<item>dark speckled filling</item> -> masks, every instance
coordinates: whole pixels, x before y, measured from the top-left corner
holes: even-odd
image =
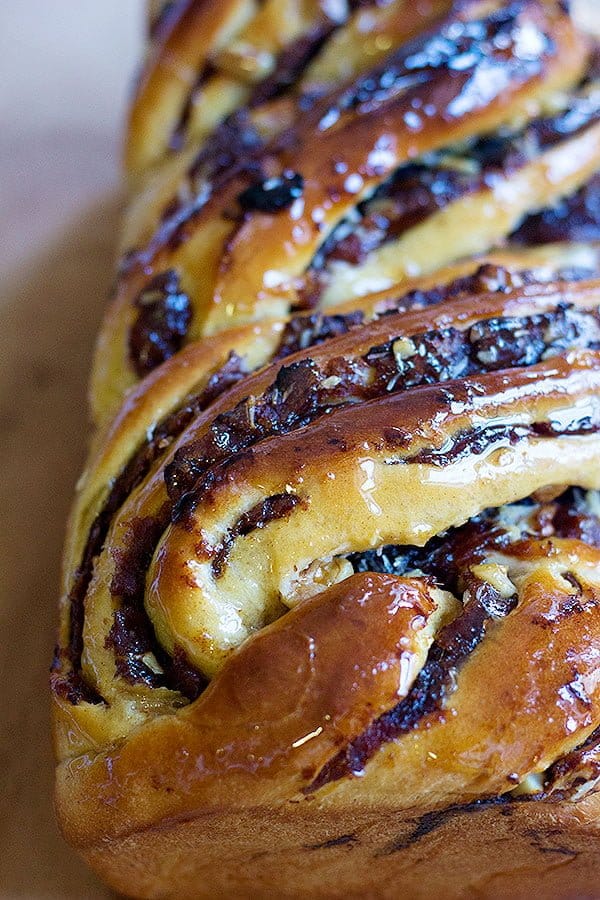
[[[188,296],[181,290],[178,274],[172,270],[167,270],[154,277],[150,283],[141,291],[135,301],[136,317],[129,333],[129,346],[130,358],[138,375],[142,377],[175,354],[181,347],[186,337],[192,317],[192,307]]]
[[[420,386],[446,382],[477,374],[531,365],[570,346],[595,346],[600,344],[600,321],[596,312],[585,312],[558,307],[554,312],[525,317],[500,317],[479,322],[464,331],[449,328],[412,335],[372,348],[363,357],[333,359],[321,367],[309,358],[281,368],[273,385],[262,396],[243,399],[231,410],[218,415],[205,435],[179,450],[164,473],[171,500],[178,501],[190,491],[207,470],[272,435],[283,434],[306,425],[342,405],[357,403]],[[448,461],[439,457],[438,465]],[[465,452],[474,450],[466,445]]]

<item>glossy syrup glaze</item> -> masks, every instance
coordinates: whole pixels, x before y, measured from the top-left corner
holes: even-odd
[[[587,93],[570,97],[567,110],[557,115],[533,120],[520,131],[501,130],[498,134],[477,139],[470,146],[453,148],[448,151],[429,155],[424,161],[403,166],[367,200],[359,204],[351,217],[336,228],[315,255],[307,274],[307,282],[303,290],[307,306],[318,303],[323,281],[327,279],[327,269],[337,262],[359,265],[372,252],[468,194],[493,189],[499,180],[510,177],[545,151],[598,122],[600,118],[600,93],[597,88],[591,95]],[[596,175],[586,186],[554,207],[527,217],[510,240],[530,246],[564,240],[589,241],[599,240]]]
[[[555,312],[529,317],[503,317],[484,320],[465,330],[450,327],[437,331],[408,333],[371,348],[364,355],[351,357],[330,353],[325,365],[319,365],[311,357],[281,368],[274,383],[261,395],[253,393],[227,412],[217,417],[203,439],[177,451],[174,462],[167,467],[165,475],[170,496],[176,500],[193,488],[195,482],[210,467],[273,435],[282,434],[304,426],[340,406],[357,403],[424,385],[442,383],[481,373],[532,365],[578,343],[592,348],[600,343],[600,328],[596,312],[571,312],[559,308]],[[459,451],[455,448],[438,465],[448,461]]]

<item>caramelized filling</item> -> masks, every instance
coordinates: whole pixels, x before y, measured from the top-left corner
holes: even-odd
[[[192,317],[192,309],[189,298],[180,288],[178,274],[171,269],[154,277],[138,296],[135,302],[137,315],[129,334],[129,345],[130,357],[137,374],[141,377],[174,355],[183,345]]]
[[[461,592],[460,576],[466,568],[483,560],[490,551],[503,550],[527,537],[538,539],[555,536],[559,538],[576,539],[600,548],[600,507],[598,494],[588,493],[576,488],[571,488],[551,501],[539,503],[530,498],[503,507],[488,509],[458,528],[453,528],[433,538],[423,548],[392,545],[373,550],[348,555],[355,572],[381,572],[400,576],[411,570],[422,570],[453,593]]]
[[[264,180],[251,185],[238,196],[238,202],[244,211],[258,211],[266,213],[274,213],[286,208],[302,196],[304,184],[302,176],[294,172],[285,171],[281,176]]]
[[[490,584],[473,579],[470,598],[463,613],[455,620],[442,628],[430,650],[427,660],[417,677],[407,697],[397,706],[374,721],[369,728],[322,768],[317,777],[303,792],[310,793],[328,783],[350,774],[359,775],[363,773],[365,763],[381,745],[415,728],[422,719],[440,709],[447,693],[452,687],[457,668],[484,639],[489,621],[509,614],[517,603],[516,594],[506,599]]]
[[[234,180],[247,185],[265,176],[262,159],[265,149],[264,141],[251,121],[248,111],[242,109],[231,115],[215,129],[205,142],[179,188],[178,193],[163,211],[158,229],[147,245],[129,250],[121,260],[119,274],[126,278],[134,269],[149,266],[159,249],[165,247],[173,250],[186,241],[194,217],[200,212],[211,197],[217,195],[229,182]]]
[[[350,110],[362,113],[393,99],[409,85],[437,82],[438,75],[443,71],[444,81],[463,84],[462,92],[451,104],[450,115],[459,115],[468,109],[476,108],[489,101],[471,79],[478,66],[484,65],[490,82],[495,81],[497,86],[511,82],[523,82],[543,72],[546,60],[554,51],[554,42],[531,21],[527,23],[532,41],[530,49],[522,47],[523,27],[527,3],[522,0],[514,0],[480,19],[463,20],[451,15],[444,24],[427,30],[397,48],[383,61],[340,92],[333,102],[328,102],[320,121],[321,130],[325,130],[335,125],[341,115]],[[437,105],[434,112],[441,113],[441,106]],[[411,128],[411,119],[405,123]]]
[[[202,495],[240,455],[267,438],[301,428],[341,407],[436,383],[450,395],[466,376],[530,366],[572,348],[600,348],[600,313],[561,305],[549,313],[483,319],[463,331],[451,326],[398,337],[353,357],[336,357],[320,362],[309,357],[282,367],[273,382],[258,396],[249,396],[213,420],[207,433],[179,450],[165,472],[169,498],[157,515],[131,520],[124,549],[112,549],[114,572],[109,591],[119,601],[105,645],[113,652],[116,674],[130,684],[174,690],[193,701],[207,684],[177,645],[170,656],[159,644],[144,605],[147,572],[160,538],[170,522],[185,519]],[[383,745],[440,713],[462,665],[484,638],[492,622],[509,615],[517,604],[516,590],[506,592],[474,575],[473,567],[494,550],[517,554],[527,537],[576,538],[600,549],[599,496],[573,488],[551,500],[532,499],[487,511],[429,541],[425,547],[391,546],[347,555],[353,569],[422,578],[466,599],[463,613],[440,630],[407,697],[376,719],[323,767],[305,793],[351,774],[361,774],[368,760]],[[372,252],[465,195],[492,186],[545,150],[600,119],[598,99],[572,98],[568,112],[531,122],[518,134],[507,131],[471,141],[452,155],[437,152],[400,168],[331,233],[312,260],[301,301],[303,309],[317,304],[333,263],[359,265]],[[325,133],[345,117],[392,104],[407,87],[431,86],[434,113],[441,117],[486,104],[475,83],[481,70],[497,85],[538,77],[553,49],[552,42],[530,22],[532,49],[518,35],[527,3],[516,0],[482,20],[462,22],[456,18],[395,51],[381,64],[329,98],[296,97],[296,108]],[[223,215],[244,218],[256,211],[275,215],[303,196],[304,174],[278,165],[302,142],[300,125],[266,142],[253,123],[250,110],[291,90],[302,72],[341,23],[325,16],[311,31],[281,50],[274,71],[251,91],[246,107],[218,126],[196,159],[179,196],[165,209],[159,230],[148,246],[124,259],[123,274],[150,263],[159,248],[175,248],[188,237],[190,222],[219,190],[235,181],[237,208]],[[95,565],[117,511],[175,439],[215,398],[249,374],[243,360],[233,353],[205,388],[160,422],[116,478],[91,528],[70,593],[70,633],[68,647],[58,652],[53,675],[54,690],[71,702],[103,702],[81,673],[85,600]],[[173,269],[156,275],[135,299],[136,317],[129,334],[130,360],[140,378],[175,354],[186,340],[193,308]],[[561,240],[600,240],[600,175],[552,208],[528,216],[511,238],[516,244],[531,245]],[[514,444],[527,435],[550,436],[596,432],[600,422],[585,416],[525,425],[497,424],[456,434],[442,448],[422,450],[401,462],[447,466],[461,456],[482,453],[494,444]],[[429,291],[416,291],[389,301],[380,314],[433,305],[465,291],[506,291],[539,278],[485,267],[475,275]],[[279,360],[363,325],[362,312],[294,317],[285,329],[273,360]],[[236,540],[293,513],[301,498],[282,492],[268,497],[240,517],[210,555],[214,577],[223,575]],[[581,747],[556,762],[545,775],[544,794],[571,798],[591,775],[600,779],[598,728]],[[198,76],[170,140],[172,150],[184,144],[196,100],[216,70],[210,60]],[[406,117],[406,129],[417,131],[426,112],[418,107]],[[364,0],[350,0],[348,10],[370,5]],[[579,278],[572,270],[557,277]],[[156,27],[166,27],[169,11]]]

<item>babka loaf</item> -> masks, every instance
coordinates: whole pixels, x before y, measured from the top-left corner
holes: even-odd
[[[600,22],[595,0],[573,10],[562,0],[177,0],[149,5],[149,45],[131,106],[125,156],[130,200],[124,223],[116,285],[97,346],[90,394],[95,434],[71,515],[65,548],[59,638],[51,673],[58,817],[65,836],[112,888],[133,898],[600,897],[600,48],[589,27]]]

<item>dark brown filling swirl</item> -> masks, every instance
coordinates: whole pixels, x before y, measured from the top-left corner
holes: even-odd
[[[510,237],[511,242],[523,246],[531,246],[562,241],[583,242],[600,241],[600,174],[596,174],[578,191],[560,200],[553,206],[527,217],[520,226]]]
[[[353,359],[337,358],[319,368],[310,358],[282,368],[272,386],[261,397],[243,400],[232,410],[217,417],[205,437],[179,450],[165,474],[172,506],[156,523],[157,537],[150,542],[154,548],[170,514],[177,518],[187,515],[195,504],[201,479],[227,459],[234,459],[252,444],[274,434],[282,434],[305,425],[341,405],[360,402],[388,393],[459,378],[475,373],[533,364],[549,353],[557,353],[569,346],[595,346],[600,341],[600,328],[597,311],[584,312],[560,306],[554,312],[527,317],[502,317],[477,323],[465,332],[450,328],[415,335],[372,348],[362,357]],[[180,432],[218,395],[248,374],[242,360],[233,354],[223,368],[213,375],[203,392],[188,399],[185,404],[160,423],[116,479],[104,505],[93,524],[69,595],[70,613],[70,636],[68,646],[60,653],[71,665],[68,675],[60,675],[60,659],[54,676],[55,690],[73,700],[99,701],[81,676],[81,656],[83,648],[84,601],[93,572],[95,558],[101,553],[114,514]],[[110,635],[118,672],[132,681],[181,689],[182,679],[163,656],[157,673],[143,661],[156,643],[143,607],[143,585],[140,581]],[[316,342],[355,324],[353,313],[349,321],[334,317],[307,317],[283,336],[278,353],[289,353],[295,340]],[[132,535],[134,549],[126,566],[145,573],[148,553],[144,543]],[[460,452],[458,445],[438,453],[433,461],[443,465],[448,454]],[[473,434],[463,439],[463,452],[476,452]],[[478,445],[507,437],[487,434],[477,435]],[[121,597],[122,579],[116,579],[112,589]],[[216,574],[222,573],[227,557],[225,552]],[[595,428],[595,423],[580,423],[580,428]],[[183,504],[181,500],[194,488],[193,494]],[[186,682],[194,681],[187,669]],[[489,288],[489,272],[483,280]],[[185,661],[179,659],[182,672]]]
[[[181,347],[186,337],[192,317],[192,309],[189,297],[181,290],[178,274],[171,269],[154,277],[135,300],[136,318],[129,332],[129,348],[130,358],[138,375],[142,377],[175,354]]]
[[[221,393],[247,375],[247,370],[241,358],[232,354],[222,368],[210,377],[204,390],[191,398],[156,426],[151,437],[144,442],[116,478],[102,507],[90,529],[79,566],[75,574],[68,598],[70,614],[69,640],[66,648],[57,650],[53,670],[52,684],[57,693],[75,703],[85,700],[89,702],[102,702],[86,682],[81,673],[81,658],[83,650],[84,601],[93,573],[96,557],[102,552],[107,534],[114,517],[132,491],[142,482],[157,459],[164,454],[175,438],[195,417]],[[137,678],[143,673],[145,682],[155,685],[159,682],[164,684],[165,680],[139,661],[155,643],[150,636],[152,629],[142,608],[138,607],[115,620],[114,644],[119,672],[129,671],[130,678]],[[137,556],[144,555],[139,545],[145,542],[136,539],[134,534],[131,542],[137,546]],[[151,519],[141,531],[148,534],[154,527]],[[69,672],[62,674],[62,658],[69,662]],[[173,686],[182,679],[175,673],[175,682],[166,681],[167,686]],[[179,668],[183,670],[183,660],[179,659]],[[130,668],[126,660],[132,660]]]
[[[351,217],[337,226],[316,254],[308,271],[302,297],[305,307],[316,306],[327,283],[330,264],[336,261],[358,266],[375,250],[398,237],[462,197],[494,185],[498,177],[508,177],[544,151],[600,121],[600,91],[591,96],[571,96],[568,109],[559,115],[534,120],[518,133],[506,131],[476,139],[469,147],[430,155],[429,159],[402,167],[368,199],[359,204]],[[600,176],[594,176],[587,185],[570,198],[559,202],[553,207],[527,217],[510,239],[517,243],[531,245],[569,240],[592,241],[600,238]]]

